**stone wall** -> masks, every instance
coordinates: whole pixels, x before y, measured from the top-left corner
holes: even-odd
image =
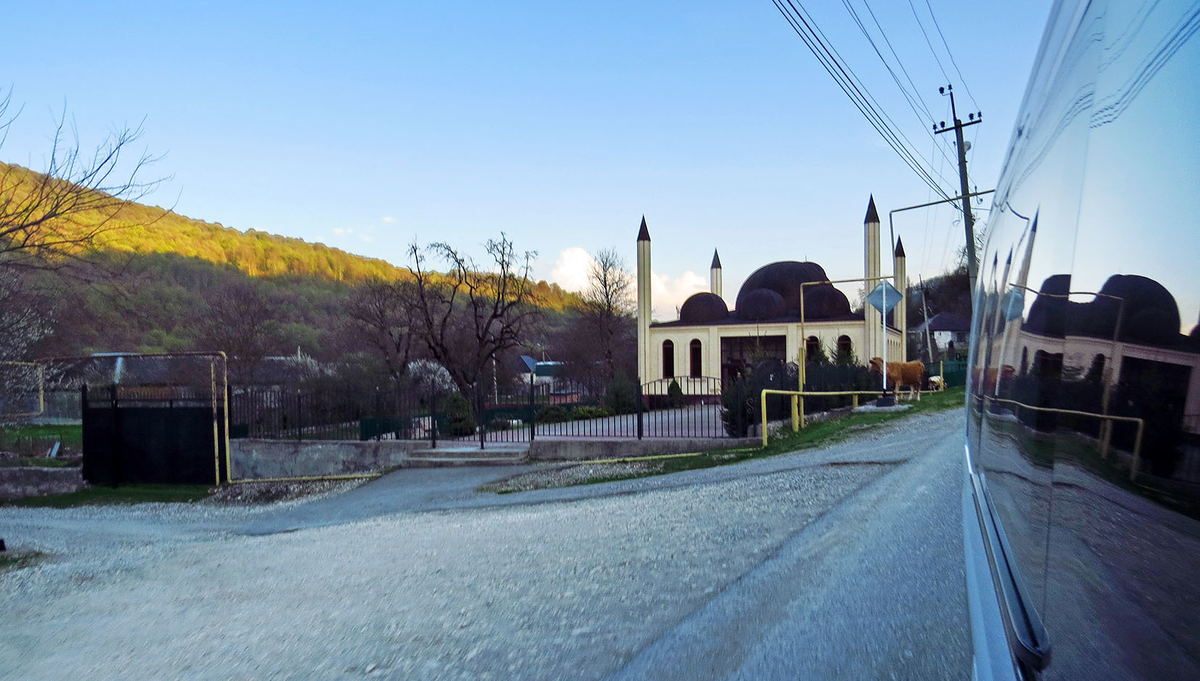
[[[33,496],[74,492],[84,488],[86,484],[82,477],[81,468],[75,467],[58,468],[36,467],[0,467],[0,501]]]
[[[429,448],[428,441],[306,441],[302,442],[248,439],[234,439],[229,442],[232,474],[233,480],[277,478],[332,476],[378,471],[404,464],[415,450]]]

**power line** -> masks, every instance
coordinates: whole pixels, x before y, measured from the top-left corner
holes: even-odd
[[[946,82],[951,81],[943,66],[921,21],[912,0],[907,0],[910,7],[925,40]]]
[[[895,123],[879,109],[878,102],[872,97],[858,78],[832,47],[806,10],[798,9],[792,0],[771,0],[822,66],[884,140],[919,177],[944,198],[951,198],[917,159],[917,154],[911,150],[912,143],[902,132],[895,129]],[[783,2],[791,8],[791,13],[785,8]]]
[[[957,65],[952,53],[938,23],[929,0],[925,0],[931,18],[940,37],[952,64],[959,78],[959,82],[961,82],[973,104],[976,109],[980,108],[977,102],[975,101],[971,92]]]
[[[856,11],[848,0],[842,0],[844,6],[881,61],[922,125],[936,122],[908,72],[895,50],[869,4],[864,0],[863,3],[897,64],[913,90],[912,95],[903,85],[878,47]],[[949,159],[945,148],[936,144],[937,138],[926,128],[925,133],[935,141],[934,150],[941,153],[944,158]],[[926,114],[924,120],[914,104],[914,98]],[[946,182],[945,177],[940,178]]]

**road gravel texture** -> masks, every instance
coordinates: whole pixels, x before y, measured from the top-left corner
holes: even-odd
[[[959,513],[962,414],[958,411],[898,421],[835,446],[712,469],[598,485],[497,495],[474,491],[479,485],[514,473],[506,468],[403,470],[352,490],[321,499],[232,508],[206,504],[64,509],[0,508],[0,533],[14,548],[42,550],[51,556],[38,565],[0,575],[0,679],[146,679],[375,678],[418,679],[962,679],[971,675]]]

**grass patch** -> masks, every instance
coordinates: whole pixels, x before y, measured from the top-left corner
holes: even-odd
[[[43,455],[54,442],[61,442],[61,454],[78,453],[82,451],[82,428],[81,424],[61,425],[17,425],[10,424],[0,426],[0,450],[16,452],[23,455]]]
[[[9,506],[63,508],[96,505],[125,505],[143,503],[185,503],[198,501],[209,496],[211,487],[206,485],[127,484],[116,488],[101,486],[92,487],[77,492],[19,499],[5,502]]]
[[[910,409],[894,412],[868,412],[852,413],[808,423],[807,427],[795,433],[786,428],[778,434],[771,436],[767,447],[716,450],[689,457],[658,459],[659,466],[654,469],[626,475],[606,475],[588,479],[575,484],[594,484],[702,469],[731,464],[814,448],[828,446],[843,441],[857,432],[880,424],[909,417],[913,415],[940,412],[962,407],[965,403],[965,387],[955,387],[941,392],[924,394],[920,402],[903,402],[912,405]]]
[[[47,557],[46,554],[40,551],[10,551],[8,552],[0,553],[0,573],[12,570],[16,570],[34,565]]]
[[[58,458],[36,457],[18,457],[13,459],[0,459],[0,467],[25,467],[30,466],[34,467],[53,468],[76,467],[80,466],[80,460],[77,458]]]

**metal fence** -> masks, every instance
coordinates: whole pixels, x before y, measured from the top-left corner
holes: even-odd
[[[618,379],[580,378],[522,386],[503,392],[479,388],[468,397],[456,393],[423,395],[410,389],[376,389],[368,391],[232,387],[230,393],[230,437],[290,440],[426,440],[435,446],[439,440],[454,442],[529,442],[538,438],[635,439],[670,437],[717,438],[729,434],[723,423],[719,379],[688,379],[686,394],[682,385],[659,381],[641,385]]]

